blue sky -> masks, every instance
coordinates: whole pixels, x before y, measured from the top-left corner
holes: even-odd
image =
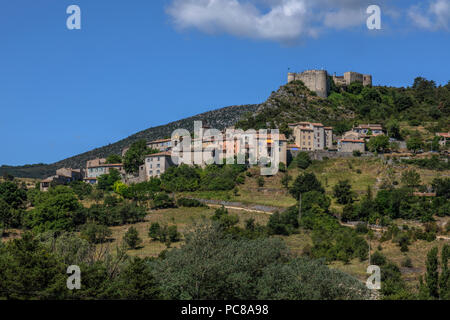
[[[0,2],[0,129],[1,143],[0,164],[19,165],[44,162],[51,163],[122,139],[138,131],[224,106],[262,102],[285,82],[288,68],[299,71],[312,68],[323,68],[339,74],[350,70],[373,74],[374,84],[408,87],[416,76],[423,76],[445,85],[449,79],[450,38],[449,34],[450,0],[407,1],[314,0],[229,0],[136,0],[132,1],[80,0],[16,0]],[[369,31],[365,24],[367,4],[379,4],[382,10],[382,29]],[[66,26],[66,8],[73,3],[81,8],[82,30],[68,30]]]

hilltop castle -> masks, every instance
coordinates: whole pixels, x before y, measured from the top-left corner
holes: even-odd
[[[306,86],[309,90],[316,92],[318,96],[325,98],[329,95],[330,89],[330,79],[327,70],[307,70],[301,73],[288,73],[288,83],[297,80],[301,80]],[[345,86],[349,85],[354,82],[361,82],[365,86],[372,86],[372,76],[370,75],[361,74],[356,72],[347,72],[342,76],[336,76],[335,73],[332,77],[333,82],[337,86]]]

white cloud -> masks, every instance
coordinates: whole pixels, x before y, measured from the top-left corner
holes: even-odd
[[[359,26],[365,26],[365,22],[368,17],[366,10],[369,5],[373,4],[373,0],[172,0],[166,10],[175,26],[179,29],[196,29],[206,33],[225,33],[241,37],[276,41],[285,43],[294,42],[310,37],[315,37],[329,29],[347,29]],[[404,11],[400,8],[394,7],[387,0],[377,0],[377,4],[382,8],[382,20],[386,15],[391,21],[398,20],[407,15],[417,26],[431,30],[440,29],[449,29],[450,11],[450,0],[430,0],[429,5],[424,9],[419,6],[414,6]]]
[[[261,39],[274,39],[282,41],[289,41],[300,37],[304,35],[314,35],[314,28],[306,27],[308,17],[307,2],[303,0],[263,1],[270,6],[268,11],[264,12],[253,3],[234,0],[175,0],[167,10],[178,28],[187,28],[192,27],[208,33],[223,32],[229,33],[233,35]]]
[[[450,29],[450,0],[432,0],[434,1],[429,1],[428,6],[424,8],[423,6],[416,5],[411,7],[408,11],[408,15],[415,25],[421,28],[432,30],[436,30],[443,29],[449,31]]]

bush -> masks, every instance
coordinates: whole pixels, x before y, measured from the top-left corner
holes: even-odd
[[[270,216],[267,226],[269,234],[276,235],[274,234],[281,235],[289,235],[293,233],[299,227],[298,216],[298,207],[294,206],[281,213],[276,212]]]
[[[295,163],[297,167],[303,169],[307,169],[312,163],[312,161],[308,153],[304,152],[300,152],[296,157],[294,160]]]
[[[157,193],[154,198],[152,208],[155,209],[161,209],[170,208],[174,207],[174,202],[172,198],[170,198],[168,194],[164,193]]]
[[[265,183],[264,177],[260,176],[257,178],[257,183],[258,187],[263,187]]]
[[[382,266],[386,264],[387,260],[385,256],[381,253],[378,251],[376,251],[376,252],[372,254],[371,259],[371,264],[373,265]]]
[[[362,153],[358,150],[354,150],[353,152],[353,156],[356,157],[361,157]]]
[[[156,241],[159,241],[163,243],[171,243],[180,241],[181,235],[178,231],[176,225],[170,226],[160,226],[159,223],[152,223],[149,229],[149,237]]]
[[[179,198],[177,201],[177,206],[182,207],[205,207],[205,205],[201,202],[195,199],[183,198]]]
[[[407,257],[402,261],[401,265],[404,267],[408,268],[412,268],[413,266],[411,258]]]
[[[344,181],[339,181],[337,185],[334,186],[333,191],[333,196],[337,199],[337,203],[345,205],[353,202],[354,193],[352,192],[351,187],[349,180],[342,180]]]
[[[369,228],[368,228],[366,223],[359,223],[357,224],[355,229],[357,233],[365,234],[369,232]]]
[[[142,239],[139,236],[139,234],[136,228],[134,227],[130,227],[124,236],[124,238],[123,239],[130,249],[135,249],[142,243]]]
[[[104,225],[100,225],[95,222],[91,222],[84,225],[81,230],[81,237],[85,239],[91,243],[96,244],[105,242],[112,234],[111,230],[106,226]]]

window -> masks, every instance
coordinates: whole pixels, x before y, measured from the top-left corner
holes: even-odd
[[[150,170],[149,173],[149,175],[153,175],[153,171]]]
[[[161,174],[160,173],[160,170],[157,170],[157,175]]]
[[[158,168],[160,168],[160,164],[158,162],[157,167]]]

